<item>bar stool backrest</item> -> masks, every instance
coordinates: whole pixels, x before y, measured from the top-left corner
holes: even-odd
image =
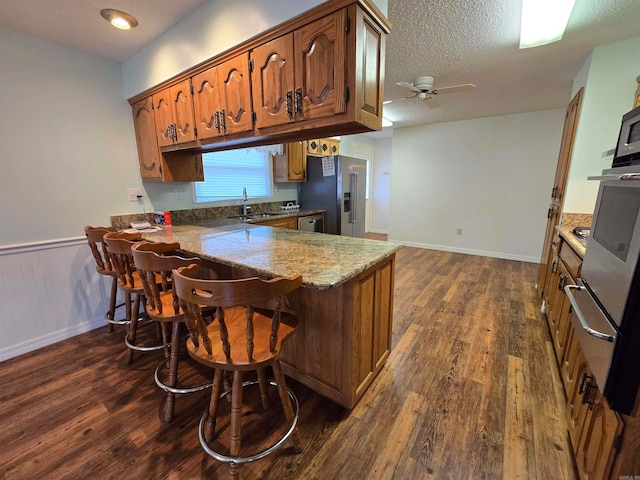
[[[84,231],[91,251],[96,263],[96,271],[103,275],[112,276],[116,276],[115,268],[112,264],[106,245],[103,240],[104,235],[114,231],[114,227],[99,227],[85,226]]]
[[[143,240],[139,233],[111,232],[105,235],[104,238],[112,263],[116,270],[120,286],[124,288],[134,289],[139,287],[136,283],[134,277],[135,268],[131,252],[131,247],[138,242]]]

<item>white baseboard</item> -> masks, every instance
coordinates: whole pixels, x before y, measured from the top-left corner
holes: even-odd
[[[410,242],[389,238],[388,240],[408,246],[419,248],[436,250],[457,253],[503,259],[540,264],[540,258],[520,255],[509,254],[498,252],[475,250],[453,247],[427,244]]]
[[[28,340],[19,344],[0,349],[0,362],[38,349],[75,336],[106,325],[106,319],[104,317],[74,325],[68,328],[50,333],[46,335]]]

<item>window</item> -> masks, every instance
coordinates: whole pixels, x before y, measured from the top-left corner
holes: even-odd
[[[203,154],[204,182],[195,182],[196,202],[209,202],[242,198],[243,188],[246,188],[250,198],[264,198],[272,196],[272,182],[271,152],[265,149],[248,148],[244,149],[215,152]]]

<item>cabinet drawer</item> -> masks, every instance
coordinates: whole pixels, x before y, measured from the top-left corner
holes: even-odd
[[[581,273],[582,259],[566,242],[562,242],[560,249],[560,257],[564,263],[568,271],[573,277],[575,279],[579,278]]]

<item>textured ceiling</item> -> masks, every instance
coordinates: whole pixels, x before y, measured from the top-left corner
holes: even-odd
[[[550,45],[519,51],[520,2],[516,0],[388,0],[388,15],[393,27],[387,43],[385,99],[398,99],[411,93],[395,84],[401,81],[409,82],[418,75],[434,75],[436,88],[463,83],[473,83],[478,87],[471,92],[437,96],[440,108],[431,109],[418,100],[401,100],[385,106],[385,116],[394,122],[396,127],[564,107],[569,102],[573,80],[594,46],[640,36],[640,0],[577,0],[563,40]],[[203,4],[207,0],[111,0],[105,4],[103,0],[0,0],[0,26],[116,61],[122,62],[177,22]],[[134,15],[140,22],[139,27],[129,31],[116,30],[100,17],[99,12],[104,7],[121,9]],[[630,95],[635,81],[630,79]],[[640,75],[640,52],[637,71]]]
[[[395,83],[401,81],[410,82],[414,77],[427,74],[435,77],[434,88],[472,82],[477,88],[471,92],[446,94],[436,97],[440,107],[431,109],[415,98],[385,104],[385,116],[394,122],[394,127],[465,119],[562,107],[569,102],[573,81],[594,46],[640,36],[640,0],[577,0],[563,40],[549,45],[523,50],[518,49],[521,2],[514,0],[389,0],[389,14],[392,30],[387,43],[385,100],[396,99],[412,94]],[[630,99],[634,90],[635,80],[630,78]],[[637,69],[640,75],[640,52]]]

